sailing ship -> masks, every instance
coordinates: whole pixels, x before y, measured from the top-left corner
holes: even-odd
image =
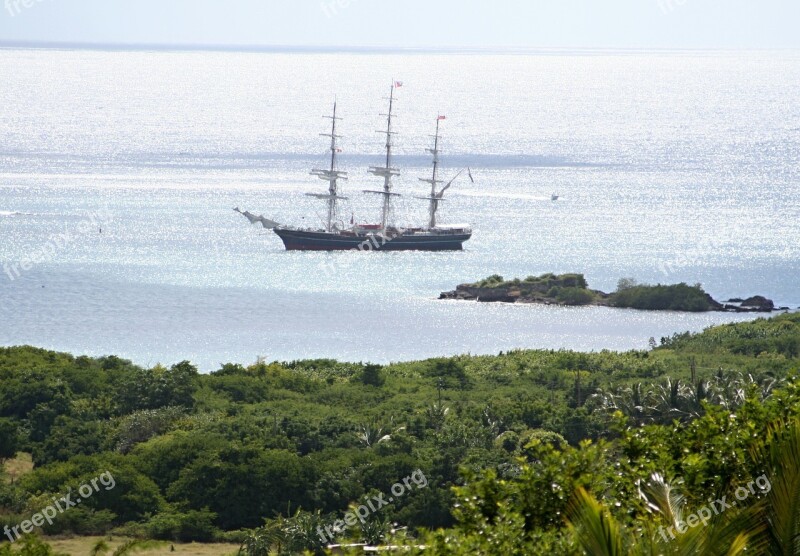
[[[438,251],[463,249],[463,244],[471,238],[472,228],[467,224],[443,225],[437,222],[437,212],[446,190],[466,171],[471,181],[473,176],[468,168],[461,170],[444,187],[438,188],[443,182],[439,177],[439,124],[445,117],[437,116],[433,148],[427,150],[433,157],[433,169],[431,178],[419,178],[431,186],[430,195],[416,198],[427,200],[429,205],[427,226],[406,228],[394,225],[391,221],[393,199],[401,195],[393,191],[393,178],[400,176],[400,170],[392,165],[393,132],[393,107],[395,100],[395,89],[400,86],[400,82],[393,82],[390,92],[386,126],[386,131],[378,131],[386,136],[385,157],[382,165],[369,167],[368,173],[383,179],[383,189],[364,189],[363,193],[380,196],[382,201],[380,222],[373,224],[357,224],[352,218],[349,226],[343,224],[338,217],[338,202],[348,199],[340,194],[339,182],[348,180],[348,173],[338,169],[338,141],[341,137],[337,133],[337,105],[334,101],[332,116],[325,116],[332,120],[331,132],[321,135],[330,138],[330,161],[328,167],[323,169],[312,169],[311,174],[329,183],[327,193],[306,193],[308,195],[327,202],[327,216],[323,228],[315,229],[286,226],[269,219],[234,208],[254,223],[260,222],[264,228],[270,229],[281,238],[287,250],[313,250],[326,251],[355,249],[389,251],[410,250]]]

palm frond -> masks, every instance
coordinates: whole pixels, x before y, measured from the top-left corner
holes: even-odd
[[[764,444],[753,451],[754,458],[762,462],[768,468],[768,473],[758,478],[761,486],[768,490],[764,510],[770,544],[769,554],[784,555],[800,555],[800,421],[795,421],[787,426],[779,424],[772,427]]]
[[[702,523],[689,530],[677,540],[678,554],[693,554],[705,556],[739,556],[745,554],[764,554],[765,542],[762,534],[765,527],[759,512],[753,509],[740,510],[732,509],[713,517],[706,524]]]
[[[673,489],[660,473],[653,473],[649,481],[645,482],[639,482],[639,495],[645,502],[649,510],[655,512],[660,513],[670,526],[674,526],[683,521],[683,509],[685,504],[685,500],[684,496]]]
[[[570,504],[568,512],[568,525],[575,533],[578,543],[589,556],[623,556],[623,538],[619,525],[605,508],[582,488],[579,488]]]

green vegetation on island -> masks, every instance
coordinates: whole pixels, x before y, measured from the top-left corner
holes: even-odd
[[[586,280],[582,274],[567,274],[557,275],[550,273],[539,276],[530,276],[523,280],[517,279],[505,281],[502,276],[494,275],[472,284],[463,284],[458,286],[456,291],[442,293],[440,299],[475,299],[480,301],[529,302],[554,303],[566,305],[585,305],[598,302],[605,293],[589,290]]]
[[[637,284],[634,280],[624,279],[619,283],[616,291],[609,297],[609,301],[612,306],[622,308],[631,308],[643,310],[663,310],[697,312],[702,312],[723,309],[723,305],[717,302],[698,284],[691,286],[685,283],[666,285],[653,285]]]
[[[204,376],[188,362],[145,369],[116,357],[88,358],[27,347],[0,348],[0,460],[0,530],[14,527],[103,472],[113,473],[115,487],[99,492],[35,530],[44,535],[108,535],[145,539],[235,543],[246,555],[326,553],[326,541],[410,546],[402,553],[432,555],[503,554],[742,554],[795,554],[800,547],[800,490],[800,379],[800,314],[789,314],[660,339],[660,346],[649,351],[583,353],[546,350],[515,351],[492,356],[463,356],[381,366],[321,360],[224,366]],[[416,472],[425,474],[425,488],[414,488],[349,527],[335,529],[331,540],[318,535],[356,507],[391,493],[393,486]],[[32,539],[0,545],[0,555],[47,556],[53,550]],[[738,504],[695,524],[695,515],[705,518],[709,500],[736,500]],[[13,453],[31,454],[33,470],[24,461]],[[577,278],[569,287],[585,289]]]
[[[575,273],[556,275],[551,272],[538,276],[530,276],[524,279],[505,280],[502,276],[494,275],[474,283],[461,284],[453,291],[441,293],[440,299],[474,300],[485,302],[513,302],[549,304],[571,306],[594,305],[645,310],[664,310],[693,312],[716,311],[754,311],[767,312],[774,309],[773,302],[760,296],[753,297],[754,303],[748,306],[747,301],[734,305],[724,305],[714,300],[700,284],[690,285],[683,283],[668,285],[656,285],[640,284],[629,278],[620,280],[616,291],[610,294],[597,290],[590,289],[584,275]]]

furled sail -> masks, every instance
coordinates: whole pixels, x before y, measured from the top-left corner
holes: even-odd
[[[264,228],[268,229],[272,229],[280,225],[279,223],[264,217],[263,215],[256,215],[247,211],[242,211],[237,207],[233,209],[233,210],[243,215],[253,224],[260,222]]]

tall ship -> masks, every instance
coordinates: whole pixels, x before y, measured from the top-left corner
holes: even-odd
[[[405,250],[444,251],[463,250],[463,244],[471,238],[472,228],[467,224],[445,225],[437,223],[437,213],[445,192],[465,171],[472,181],[472,175],[468,168],[462,169],[446,185],[440,178],[439,145],[440,141],[439,126],[445,116],[437,116],[433,147],[427,150],[433,157],[432,176],[419,179],[430,184],[430,194],[416,198],[428,201],[428,221],[426,226],[416,227],[399,227],[391,222],[393,200],[401,195],[393,191],[393,178],[400,176],[400,170],[392,165],[393,131],[393,108],[395,100],[395,89],[400,86],[400,82],[393,82],[390,92],[386,126],[386,131],[378,131],[386,136],[385,157],[382,165],[369,167],[368,173],[383,179],[382,189],[364,189],[363,193],[381,198],[381,216],[379,224],[357,224],[352,217],[348,227],[339,217],[339,203],[348,199],[340,194],[339,182],[348,180],[347,172],[338,169],[339,137],[337,133],[337,106],[335,101],[332,115],[325,117],[331,119],[331,131],[320,135],[330,138],[330,161],[327,168],[311,170],[311,174],[329,183],[327,192],[306,194],[326,202],[327,214],[323,227],[316,229],[287,226],[261,216],[234,208],[252,223],[261,223],[264,228],[272,229],[281,239],[287,250],[313,250],[322,251],[345,250],[366,250],[397,251]]]

